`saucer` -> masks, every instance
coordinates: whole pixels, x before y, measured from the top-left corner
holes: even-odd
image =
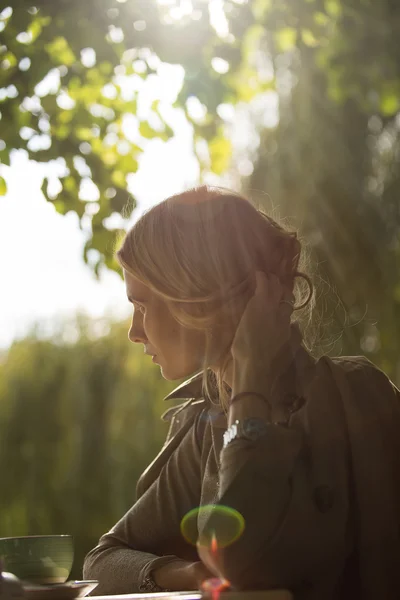
[[[41,585],[34,584],[27,582],[23,582],[24,593],[26,600],[72,600],[83,597],[90,593],[98,585],[98,581],[94,580],[86,580],[82,581],[68,581],[64,583],[57,584]]]

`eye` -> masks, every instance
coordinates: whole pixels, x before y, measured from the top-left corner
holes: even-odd
[[[134,308],[138,310],[143,314],[145,314],[145,308],[144,306],[137,303],[134,303]]]

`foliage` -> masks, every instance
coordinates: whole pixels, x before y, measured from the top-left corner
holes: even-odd
[[[62,1],[38,0],[33,8],[27,0],[16,0],[0,14],[2,31],[0,90],[3,147],[0,158],[7,165],[12,148],[24,148],[35,161],[60,160],[66,169],[57,187],[45,181],[43,191],[62,214],[72,210],[92,221],[92,235],[85,246],[85,258],[90,247],[100,251],[96,270],[102,261],[115,269],[112,257],[118,230],[111,230],[107,217],[114,213],[127,214],[134,208],[134,200],[127,204],[127,180],[136,170],[148,140],[159,138],[166,140],[174,133],[158,100],[141,110],[143,84],[158,73],[162,61],[184,67],[183,85],[176,102],[193,126],[193,142],[203,169],[222,175],[232,165],[240,169],[230,135],[233,130],[225,109],[246,105],[256,142],[245,149],[257,166],[247,188],[267,191],[284,215],[292,215],[311,245],[324,278],[333,284],[350,323],[343,343],[351,350],[390,347],[390,357],[382,357],[393,371],[398,335],[388,333],[393,323],[399,322],[398,248],[399,226],[399,188],[400,8],[392,1],[312,0],[273,2],[266,0],[234,0],[208,1],[172,0],[168,3],[115,0]],[[275,128],[264,124],[270,94],[278,96],[279,123]],[[319,304],[330,304],[335,319],[340,318],[332,293]],[[90,203],[84,193],[92,180],[92,194]],[[208,147],[208,159],[200,149],[205,139]],[[0,194],[5,192],[7,182],[0,178]],[[381,331],[376,331],[375,320],[382,322]]]
[[[159,61],[154,53],[154,46],[164,60],[182,63],[188,68],[188,78],[201,67],[200,55],[187,40],[195,40],[201,45],[211,34],[208,21],[204,16],[181,27],[170,26],[163,22],[161,13],[153,0],[123,3],[112,0],[101,6],[97,0],[82,2],[78,0],[52,2],[48,0],[38,0],[34,7],[25,0],[16,0],[2,11],[0,25],[2,32],[0,86],[1,131],[0,160],[8,165],[12,148],[24,148],[32,159],[43,162],[58,160],[64,171],[58,181],[44,181],[42,191],[61,214],[73,210],[81,219],[85,214],[91,222],[92,236],[85,248],[85,260],[89,249],[95,248],[100,254],[97,271],[103,259],[111,269],[116,266],[112,259],[115,244],[119,231],[111,230],[104,221],[113,213],[128,215],[135,205],[134,200],[128,201],[127,178],[137,170],[140,157],[147,140],[155,138],[167,139],[174,133],[163,117],[157,101],[140,111],[141,92],[144,80],[157,72]],[[5,181],[0,180],[0,193],[6,193]]]
[[[161,399],[178,383],[168,384],[139,348],[131,346],[126,338],[126,325],[114,325],[106,336],[94,340],[86,333],[89,323],[80,323],[80,340],[73,344],[67,344],[61,340],[40,340],[33,335],[13,345],[0,365],[0,471],[2,475],[2,492],[0,496],[0,530],[2,536],[59,533],[72,533],[75,539],[75,559],[73,576],[79,578],[84,555],[97,541],[100,535],[109,529],[133,503],[138,476],[156,455],[165,439],[167,425],[160,420],[160,415],[167,407]]]
[[[183,0],[162,5],[153,0],[37,0],[34,9],[28,0],[16,0],[0,14],[1,41],[0,98],[1,123],[0,160],[8,165],[12,148],[22,148],[37,162],[58,161],[65,171],[58,182],[44,181],[43,192],[61,214],[73,211],[91,221],[92,231],[84,252],[94,247],[99,253],[99,262],[115,268],[112,258],[117,233],[106,219],[113,214],[128,215],[136,204],[127,193],[129,176],[136,172],[143,152],[151,139],[167,140],[174,134],[161,102],[144,103],[142,86],[161,69],[161,61],[183,66],[184,80],[174,106],[182,109],[193,128],[193,144],[204,172],[242,174],[242,186],[267,206],[266,191],[283,217],[290,215],[306,240],[319,271],[317,302],[333,351],[368,355],[399,383],[400,296],[399,271],[400,172],[399,117],[400,79],[400,8],[394,1],[316,0],[223,0],[219,2],[194,0],[194,11],[185,13]],[[167,386],[139,353],[129,349],[125,333],[115,326],[105,338],[94,341],[86,334],[74,345],[31,338],[14,345],[0,368],[0,467],[4,481],[0,502],[0,527],[2,534],[72,532],[77,540],[76,566],[82,564],[83,555],[132,503],[137,476],[159,449],[165,434],[165,426],[157,421]],[[232,142],[233,125],[244,106],[249,125],[245,142],[246,176],[241,171],[242,157]],[[278,124],[268,124],[270,97],[278,99]],[[6,181],[0,176],[0,196],[6,192]],[[94,186],[87,197],[85,191],[91,181]]]
[[[136,171],[146,140],[157,137],[165,140],[174,133],[163,117],[158,101],[145,112],[139,110],[143,81],[157,73],[159,60],[182,65],[185,72],[184,83],[176,105],[183,107],[194,128],[194,145],[204,138],[209,144],[210,168],[219,175],[225,171],[231,160],[232,150],[220,109],[227,104],[247,103],[271,90],[277,90],[281,95],[280,114],[285,112],[285,97],[289,100],[296,86],[290,86],[282,93],[282,79],[289,76],[295,65],[312,62],[317,73],[325,79],[325,85],[314,87],[315,79],[307,80],[306,69],[301,70],[300,86],[309,86],[309,95],[302,108],[306,121],[313,118],[314,105],[323,103],[321,93],[340,106],[349,99],[367,114],[380,115],[385,119],[395,116],[398,110],[400,45],[398,41],[399,11],[394,3],[367,1],[361,4],[351,0],[303,0],[294,4],[288,1],[274,4],[263,0],[224,0],[219,9],[219,27],[212,27],[213,2],[195,3],[193,12],[183,10],[188,2],[172,2],[164,7],[153,0],[123,2],[115,0],[81,2],[77,0],[54,2],[38,0],[33,8],[28,0],[16,0],[2,12],[2,69],[0,75],[0,91],[3,147],[0,158],[7,165],[12,148],[23,148],[37,161],[61,160],[65,173],[57,183],[44,181],[43,192],[61,213],[72,211],[91,220],[92,235],[85,247],[85,258],[90,247],[100,251],[96,271],[103,259],[110,268],[116,268],[112,256],[119,231],[110,229],[106,219],[113,213],[128,214],[134,207],[134,201],[128,202],[127,178]],[[192,118],[189,102],[194,96],[206,110],[203,118]],[[90,179],[92,183],[90,204],[84,197]],[[6,191],[5,180],[0,179],[0,194]],[[125,115],[133,116],[127,128]]]
[[[254,172],[248,183],[249,189],[266,190],[284,216],[291,215],[307,244],[320,273],[315,273],[321,329],[325,335],[325,347],[334,353],[367,354],[399,382],[399,360],[400,306],[398,292],[400,214],[399,209],[400,186],[399,169],[400,145],[398,107],[388,94],[389,88],[396,89],[400,82],[400,40],[398,33],[400,9],[391,4],[372,5],[368,2],[361,5],[350,2],[325,3],[326,14],[314,13],[313,43],[311,37],[298,36],[295,47],[285,39],[287,50],[282,54],[281,48],[271,50],[271,60],[275,70],[281,118],[276,129],[263,129]],[[329,38],[316,34],[319,26],[329,29]],[[303,6],[298,17],[305,27],[307,12]],[[315,10],[317,3],[311,2],[308,10]]]

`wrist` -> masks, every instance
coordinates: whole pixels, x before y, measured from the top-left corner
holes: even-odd
[[[214,575],[205,565],[202,561],[192,563],[188,568],[191,573],[191,576],[196,585],[196,589],[200,589],[201,585],[205,580],[213,577]]]
[[[244,393],[235,401],[230,405],[228,415],[228,426],[230,426],[237,420],[242,421],[249,417],[253,417],[260,418],[267,421],[270,421],[271,415],[271,410],[268,398],[264,395],[256,395],[251,393],[252,390],[248,389],[248,393]]]
[[[248,397],[256,398],[260,399],[264,398],[265,403],[270,399],[272,386],[268,379],[261,380],[261,378],[256,379],[255,377],[249,378],[240,377],[242,378],[233,381],[231,395],[231,399],[233,399],[239,395],[238,402],[247,401]]]
[[[164,590],[179,591],[186,589],[197,589],[196,586],[192,587],[193,581],[191,575],[191,569],[192,563],[179,559],[173,561],[154,569],[151,574],[153,579],[157,586],[158,586]]]
[[[247,361],[235,366],[234,364],[232,382],[232,397],[240,393],[252,391],[264,395],[268,395],[271,388],[271,382],[272,378],[269,369],[264,365],[259,367],[253,363]]]
[[[174,561],[155,569],[152,573],[152,577],[157,586],[165,590],[177,591],[188,590],[198,590],[202,582],[206,579],[213,576],[201,561],[194,562],[190,562],[179,559]]]

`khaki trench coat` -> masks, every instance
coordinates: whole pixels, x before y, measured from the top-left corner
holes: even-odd
[[[196,549],[185,541],[180,532],[180,521],[189,510],[210,503],[233,507],[243,515],[245,522],[244,534],[235,543],[223,550],[223,574],[239,589],[289,588],[300,600],[394,600],[400,598],[400,394],[384,373],[363,357],[320,358],[316,362],[302,346],[296,355],[292,377],[281,377],[276,406],[284,404],[286,418],[270,425],[268,434],[256,442],[236,440],[222,450],[223,434],[227,426],[223,411],[203,399],[200,373],[173,391],[166,399],[187,399],[184,403],[167,411],[163,418],[170,421],[167,439],[159,454],[142,475],[137,486],[137,501],[85,558],[84,577],[101,581],[96,594],[140,592],[143,582],[156,567],[177,559],[198,561]],[[205,524],[198,521],[199,533]]]

